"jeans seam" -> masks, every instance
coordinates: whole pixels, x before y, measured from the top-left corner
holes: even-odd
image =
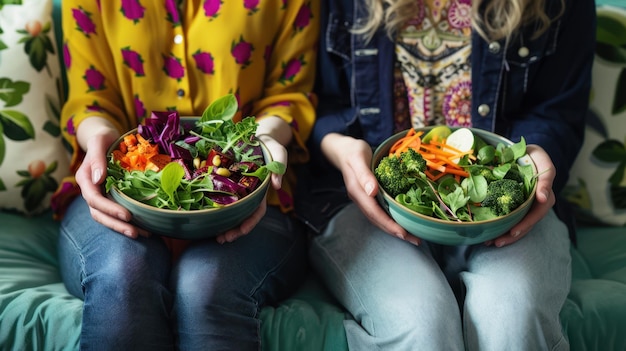
[[[83,301],[85,297],[85,288],[84,281],[86,276],[85,267],[85,263],[86,261],[82,252],[73,237],[67,234],[65,226],[61,225],[60,228],[61,235],[62,235],[72,244],[72,249],[76,252],[80,260],[80,285],[83,296]]]
[[[259,310],[258,298],[254,298],[261,289],[266,283],[269,278],[276,275],[276,274],[281,268],[285,266],[286,262],[291,255],[297,245],[297,239],[292,241],[286,254],[284,254],[281,260],[270,269],[266,273],[258,282],[258,284],[250,291],[249,296],[255,303],[255,318],[259,315],[260,308]],[[294,227],[291,224],[290,222],[290,227]],[[294,229],[290,228],[290,232]]]
[[[334,258],[323,245],[318,244],[316,239],[314,240],[316,245],[324,254],[328,260],[333,263],[336,268],[338,273],[339,273],[345,278],[347,275],[344,270],[339,267],[341,267]],[[344,279],[347,283],[347,287],[351,290],[359,303],[365,314],[370,315],[362,301],[361,296],[358,291],[358,290],[354,288],[350,280],[348,279]],[[349,311],[352,316],[356,321],[356,317],[352,314],[353,311]],[[362,325],[362,320],[357,320],[358,323]],[[374,329],[375,327],[372,323],[371,327]],[[371,331],[375,333],[375,329]]]

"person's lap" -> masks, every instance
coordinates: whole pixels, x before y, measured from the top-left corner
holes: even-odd
[[[416,345],[432,350],[472,349],[473,344],[489,350],[483,343],[484,336],[506,331],[528,338],[524,333],[528,324],[535,322],[548,333],[547,337],[554,345],[564,342],[558,321],[558,311],[566,296],[569,285],[569,243],[565,227],[552,215],[542,222],[533,233],[518,243],[507,248],[486,247],[482,244],[463,247],[442,246],[424,243],[418,247],[388,235],[369,223],[355,205],[350,205],[335,216],[323,233],[311,241],[310,259],[317,272],[322,276],[330,290],[354,317],[354,321],[346,321],[346,332],[351,349],[380,349],[407,350]],[[519,322],[519,318],[536,314],[540,320]],[[516,338],[511,334],[492,339],[498,343],[504,338]],[[462,318],[458,303],[464,305]],[[491,316],[497,316],[498,322],[491,320]],[[548,317],[557,319],[545,321]]]
[[[258,312],[262,305],[276,301],[295,289],[303,274],[306,259],[304,234],[290,218],[274,208],[268,208],[267,214],[251,233],[231,243],[220,245],[213,239],[193,242],[173,264],[169,250],[158,235],[133,240],[100,225],[93,220],[83,199],[79,198],[73,203],[62,222],[59,249],[61,269],[64,281],[70,292],[85,301],[81,343],[106,349],[110,346],[156,349],[172,349],[175,342],[191,347],[197,341],[205,350],[208,345],[235,347],[240,350],[257,348],[259,341]]]

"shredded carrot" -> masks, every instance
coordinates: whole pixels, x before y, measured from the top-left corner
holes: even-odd
[[[446,138],[440,140],[436,135],[427,143],[421,142],[422,131],[417,132],[411,127],[406,134],[395,142],[390,149],[389,154],[397,156],[411,148],[420,153],[426,161],[427,169],[425,173],[428,178],[434,181],[447,174],[454,175],[458,182],[463,177],[469,177],[469,173],[461,166],[457,164],[458,160],[466,156],[474,160],[473,149],[465,152],[446,144]]]
[[[396,156],[403,152],[407,151],[410,148],[414,148],[412,149],[418,150],[421,144],[421,139],[419,138],[423,135],[423,131],[416,132],[412,127],[404,137],[400,138],[392,147],[389,152],[396,155]]]

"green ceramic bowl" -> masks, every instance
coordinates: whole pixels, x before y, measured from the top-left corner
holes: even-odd
[[[490,220],[471,222],[461,222],[449,221],[421,214],[402,206],[380,187],[377,198],[381,205],[397,223],[410,233],[424,240],[435,243],[447,245],[468,245],[480,243],[493,239],[505,233],[522,219],[530,209],[535,196],[536,189],[535,185],[528,199],[516,209],[507,215]],[[382,158],[389,153],[391,146],[407,132],[401,132],[385,140],[375,151],[372,161],[371,169],[374,170]],[[500,143],[511,145],[511,141],[496,134],[478,129],[471,129],[473,133],[481,138],[487,143],[493,145]],[[536,168],[530,157],[527,155],[519,159],[519,164],[531,164],[536,175]],[[426,133],[432,126],[415,130],[422,130]]]
[[[215,208],[199,210],[178,210],[161,209],[145,204],[126,195],[114,186],[109,193],[112,199],[130,211],[133,216],[132,223],[152,233],[180,239],[198,239],[214,237],[237,226],[254,212],[265,198],[270,182],[269,175],[252,193],[233,203],[219,208]],[[260,141],[266,163],[271,162],[272,158],[266,146]],[[194,117],[181,117],[181,123],[193,123]],[[110,147],[109,154],[116,148],[123,139],[124,135]],[[136,133],[136,129],[124,134]]]

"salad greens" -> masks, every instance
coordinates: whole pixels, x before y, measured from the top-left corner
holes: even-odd
[[[446,220],[469,222],[492,219],[510,213],[522,204],[530,196],[535,185],[537,176],[532,165],[517,161],[526,156],[526,143],[523,137],[519,142],[508,145],[501,143],[489,145],[476,135],[472,133],[470,143],[464,143],[470,150],[456,161],[458,167],[464,171],[465,177],[458,174],[443,174],[439,177],[432,175],[438,173],[427,167],[437,167],[428,160],[430,151],[411,152],[411,159],[407,155],[408,150],[404,149],[396,154],[392,152],[382,158],[377,165],[374,172],[382,188],[400,204],[411,210],[424,215]],[[427,150],[430,143],[419,143]],[[444,139],[440,146],[444,150],[446,146]],[[427,159],[423,161],[416,159],[416,155]],[[415,164],[424,164],[420,169],[416,169]],[[462,133],[469,131],[465,127]]]
[[[249,116],[236,123],[232,120],[238,109],[238,104],[234,95],[230,94],[214,101],[193,126],[181,124],[179,114],[175,111],[154,112],[137,129],[137,134],[152,144],[157,144],[161,155],[168,155],[171,161],[157,171],[150,169],[141,170],[129,169],[112,154],[109,159],[105,189],[109,193],[114,187],[131,198],[154,207],[175,210],[195,210],[219,207],[233,203],[253,192],[270,173],[284,174],[287,166],[277,161],[265,162],[260,142],[255,138],[257,124],[254,118]]]

